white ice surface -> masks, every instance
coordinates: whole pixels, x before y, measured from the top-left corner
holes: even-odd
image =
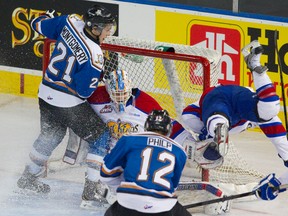
[[[0,216],[60,216],[65,215],[82,216],[87,215],[102,216],[105,212],[98,212],[80,209],[79,205],[80,203],[85,171],[83,167],[67,169],[56,173],[50,173],[45,180],[51,185],[52,190],[50,194],[46,196],[41,196],[33,194],[24,194],[16,187],[16,182],[23,170],[29,154],[31,147],[39,132],[39,115],[37,99],[21,97],[12,95],[0,94],[0,197]],[[255,132],[246,132],[242,134],[232,137],[233,141],[246,160],[261,172],[267,174],[274,172],[279,176],[287,170],[278,157],[272,144],[267,140],[263,134]],[[259,201],[234,203],[230,212],[224,215],[231,216],[257,216],[264,215],[283,216],[288,215],[288,207],[287,203],[288,197],[288,192],[284,192],[277,197],[274,201]],[[192,215],[206,215],[201,213],[196,213]]]

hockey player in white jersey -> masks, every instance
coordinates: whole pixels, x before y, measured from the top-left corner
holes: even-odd
[[[177,200],[175,193],[177,187],[187,158],[185,151],[178,143],[168,137],[171,130],[171,120],[166,110],[154,110],[149,115],[145,123],[145,128],[146,132],[124,135],[120,138],[116,145],[107,156],[105,156],[101,171],[102,179],[112,186],[117,187],[117,201],[106,211],[105,216],[125,216],[129,215],[138,216],[154,215],[165,216],[173,215],[182,216],[189,216],[191,215]]]
[[[115,144],[122,135],[144,131],[144,124],[149,113],[155,109],[162,109],[156,100],[146,93],[137,88],[132,88],[132,84],[127,72],[124,70],[118,69],[104,75],[105,86],[99,86],[95,92],[89,97],[88,101],[94,110],[106,124],[106,125],[110,130],[111,137],[109,141],[100,148],[90,150],[87,157],[88,165],[92,160],[94,164],[96,161],[100,166],[103,161],[103,157],[113,148]],[[107,186],[100,181],[100,174],[99,169],[88,168],[85,184],[85,188],[82,197],[81,207],[83,208],[99,210],[110,206],[109,202],[113,202],[116,197],[109,193],[107,193]]]
[[[17,184],[20,188],[48,194],[50,190],[50,186],[39,181],[39,178],[45,169],[45,166],[54,149],[58,146],[66,134],[67,127],[71,128],[77,135],[89,143],[89,147],[95,149],[99,148],[102,140],[105,141],[109,135],[109,131],[105,124],[90,106],[87,100],[97,88],[100,77],[102,72],[104,61],[103,53],[99,45],[108,36],[114,33],[116,25],[115,18],[110,11],[103,7],[95,4],[93,7],[89,8],[84,16],[84,20],[76,14],[69,15],[57,16],[56,10],[50,10],[36,18],[31,23],[32,28],[38,33],[48,38],[56,40],[55,48],[51,56],[49,64],[39,88],[38,96],[39,100],[41,130],[39,136],[34,143],[31,151],[29,155],[30,160]]]
[[[245,60],[252,74],[256,92],[252,91],[248,88],[234,85],[212,87],[203,93],[200,100],[187,106],[183,111],[182,115],[185,126],[199,135],[198,140],[207,140],[204,142],[195,142],[195,138],[176,121],[174,122],[171,137],[181,143],[189,143],[187,140],[194,144],[189,147],[195,149],[193,156],[196,162],[205,168],[214,168],[221,165],[229,147],[228,144],[228,138],[229,134],[239,133],[247,129],[258,125],[274,145],[280,157],[284,160],[284,165],[288,167],[288,143],[284,126],[277,115],[280,108],[279,98],[271,81],[267,74],[267,67],[261,66],[260,59],[263,49],[258,41],[253,41],[242,50]],[[278,187],[281,184],[287,184],[288,180],[288,173],[277,179],[273,173],[269,175],[261,181],[259,186],[254,189],[263,189],[257,191],[256,195],[262,199],[266,200],[275,198],[280,191],[272,191],[272,186]]]

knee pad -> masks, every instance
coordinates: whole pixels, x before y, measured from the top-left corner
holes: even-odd
[[[259,118],[267,121],[278,115],[278,114],[280,110],[280,102],[278,101],[274,101],[268,102],[260,100],[259,101],[257,104],[257,107]]]

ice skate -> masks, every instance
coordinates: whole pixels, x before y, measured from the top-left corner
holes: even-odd
[[[219,153],[221,156],[225,156],[228,152],[228,143],[229,145],[228,136],[228,129],[227,125],[222,123],[218,123],[216,126],[215,131],[214,142],[218,148],[219,152]]]
[[[98,182],[91,181],[86,178],[85,181],[84,190],[82,196],[82,201],[80,207],[85,209],[96,210],[106,210],[110,205],[105,197],[107,196],[108,192],[108,187],[99,180]]]
[[[17,186],[22,189],[25,189],[39,193],[41,193],[46,194],[50,192],[50,186],[40,181],[39,180],[39,175],[35,175],[29,172],[28,167],[26,167],[22,175],[17,182]]]
[[[244,59],[247,65],[251,72],[254,71],[259,74],[261,74],[267,71],[269,69],[265,66],[262,66],[260,63],[260,57],[264,50],[261,44],[256,40],[255,40],[246,46],[241,50],[244,57]]]

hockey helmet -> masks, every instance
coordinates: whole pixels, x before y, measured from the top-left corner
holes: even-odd
[[[92,28],[96,27],[99,32],[101,33],[106,26],[111,25],[111,35],[113,35],[115,33],[117,25],[116,23],[116,19],[109,10],[99,5],[94,5],[93,7],[89,8],[83,17],[85,24],[85,28],[89,29],[91,32]]]
[[[106,88],[109,95],[111,99],[114,103],[116,108],[118,112],[124,112],[125,110],[126,104],[132,94],[131,80],[129,79],[128,74],[125,70],[118,69],[106,74],[104,79]]]
[[[145,131],[149,131],[160,132],[164,135],[169,136],[171,132],[172,128],[172,124],[171,119],[167,110],[153,110],[148,116],[145,123],[144,127]]]

